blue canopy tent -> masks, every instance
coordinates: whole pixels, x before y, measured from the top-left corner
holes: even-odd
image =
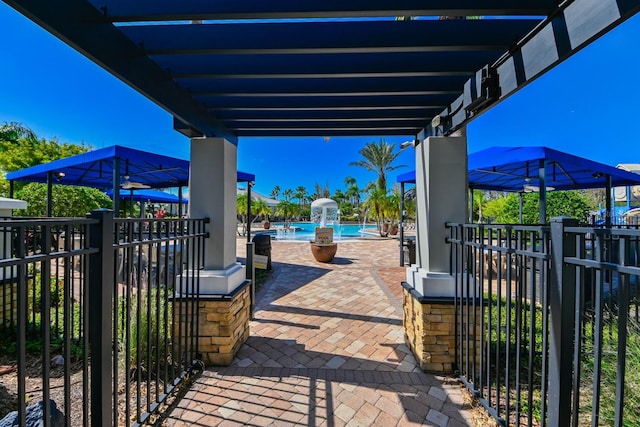
[[[114,203],[114,212],[119,213],[120,188],[128,189],[178,188],[178,204],[182,198],[182,187],[187,186],[189,182],[189,161],[177,158],[115,145],[8,173],[6,177],[10,184],[10,193],[13,198],[13,181],[48,183],[47,215],[52,216],[51,195],[52,184],[83,186],[112,191]],[[239,171],[236,178],[240,182],[251,182],[255,180],[255,175]]]
[[[417,171],[413,170],[412,171],[406,172],[397,176],[396,181],[402,184],[411,183],[415,184],[416,180],[416,172]]]
[[[600,188],[606,188],[608,177],[612,187],[640,184],[640,175],[584,158],[542,146],[533,147],[493,147],[470,154],[468,159],[469,181],[469,187],[475,189],[515,192],[526,191],[525,185],[531,189],[549,187],[558,190],[566,190]]]
[[[146,203],[160,203],[175,204],[179,205],[179,216],[182,216],[182,206],[188,203],[188,199],[183,197],[179,198],[177,195],[158,190],[144,189],[136,189],[130,188],[126,195],[120,193],[121,199],[127,199],[132,202],[139,202],[141,206],[141,216],[144,216],[146,211],[145,206]],[[113,190],[107,190],[105,193],[111,198],[113,199]]]
[[[540,220],[546,222],[546,191],[551,190],[565,190],[599,188],[606,188],[606,213],[605,226],[611,226],[611,187],[637,185],[640,181],[640,175],[594,161],[542,146],[532,147],[494,147],[471,154],[468,161],[469,177],[469,189],[506,191],[522,193],[537,191],[540,196]]]
[[[146,189],[139,189],[135,190],[131,189],[131,194],[126,196],[129,200],[130,199],[137,201],[141,201],[157,203],[181,203],[188,204],[188,199],[184,197],[181,199],[176,195],[162,191]],[[105,192],[109,197],[113,197],[113,190],[109,190]]]
[[[607,212],[611,213],[611,187],[635,185],[640,184],[640,175],[584,158],[542,146],[532,147],[493,147],[470,154],[468,160],[468,175],[469,189],[491,190],[522,193],[535,191],[540,193],[540,218],[546,218],[546,190],[565,190],[605,188],[607,192]],[[396,181],[402,183],[416,183],[416,171],[411,171],[397,176]],[[607,225],[610,225],[610,213],[607,217]]]

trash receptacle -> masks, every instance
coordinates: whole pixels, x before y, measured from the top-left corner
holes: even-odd
[[[403,249],[404,263],[406,265],[411,265],[416,263],[416,253],[415,238],[409,238],[404,241]]]
[[[262,234],[257,234],[253,237],[252,241],[255,246],[255,254],[266,256],[268,257],[267,262],[267,269],[271,271],[271,237],[269,234],[261,233]]]

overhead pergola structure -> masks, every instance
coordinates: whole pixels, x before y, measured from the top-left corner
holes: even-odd
[[[181,204],[183,187],[189,185],[190,161],[121,146],[115,145],[8,173],[6,177],[10,184],[10,197],[13,197],[13,181],[46,183],[48,187],[47,206],[47,215],[52,216],[52,184],[58,184],[91,187],[106,191],[111,190],[115,214],[119,212],[120,193],[124,189],[132,191],[136,189],[178,188],[177,203]],[[244,172],[237,171],[237,182],[255,182],[255,175]]]
[[[543,222],[546,217],[546,190],[567,190],[605,188],[607,196],[607,225],[610,226],[611,214],[611,189],[615,187],[626,187],[640,184],[640,175],[564,152],[542,146],[532,147],[491,147],[468,155],[468,184],[469,190],[475,189],[493,191],[522,193],[527,192],[540,192],[540,217]],[[396,176],[401,185],[416,182],[416,170]]]
[[[414,135],[420,141],[427,136],[452,134],[496,102],[502,100],[640,10],[640,0],[579,0],[559,2],[555,0],[440,0],[427,2],[415,0],[299,1],[294,0],[219,2],[200,0],[183,1],[65,0],[54,5],[45,0],[2,0],[174,115],[174,128],[188,136],[222,137],[233,143],[245,136],[269,136]],[[445,18],[479,17],[483,19],[438,19]]]
[[[158,0],[2,0],[173,115],[174,128],[191,139],[191,164],[190,211],[199,218],[212,217],[208,229],[214,239],[205,239],[203,268],[199,275],[199,295],[230,296],[246,282],[246,273],[237,263],[235,234],[230,226],[237,221],[230,208],[237,194],[232,171],[236,171],[238,138],[297,136],[414,136],[418,171],[430,170],[430,181],[418,176],[417,199],[425,209],[417,222],[417,265],[407,272],[407,283],[418,295],[441,298],[455,295],[442,225],[446,216],[455,222],[464,221],[466,138],[464,134],[467,123],[638,12],[640,0],[310,0],[180,1]],[[109,424],[112,416],[107,405],[99,405],[108,393],[96,388],[92,414]],[[552,369],[559,369],[558,349],[551,346]],[[434,191],[445,180],[449,185],[449,193]],[[485,19],[439,19],[439,17],[481,17]],[[563,425],[564,420],[550,419],[549,425]],[[398,21],[396,17],[419,18]]]

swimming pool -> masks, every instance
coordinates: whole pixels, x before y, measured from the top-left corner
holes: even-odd
[[[264,230],[264,233],[268,233],[272,235],[278,240],[310,241],[314,239],[315,228],[319,225],[315,223],[291,223],[288,230],[284,229],[284,223],[272,223],[270,230]],[[332,226],[334,229],[334,241],[367,236],[378,235],[377,229],[375,225],[368,225],[363,229],[362,224],[341,224],[336,226]]]

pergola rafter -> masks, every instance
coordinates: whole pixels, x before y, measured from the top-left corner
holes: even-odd
[[[174,128],[188,136],[222,137],[234,143],[242,136],[283,136],[398,135],[415,136],[450,135],[491,106],[510,95],[640,10],[640,0],[557,2],[553,0],[493,1],[466,0],[425,2],[415,0],[385,1],[377,0],[296,2],[292,0],[231,2],[188,1],[65,0],[54,5],[44,0],[3,0],[174,115]],[[457,18],[470,16],[484,18],[442,20],[437,17]],[[395,21],[398,16],[417,19]]]

